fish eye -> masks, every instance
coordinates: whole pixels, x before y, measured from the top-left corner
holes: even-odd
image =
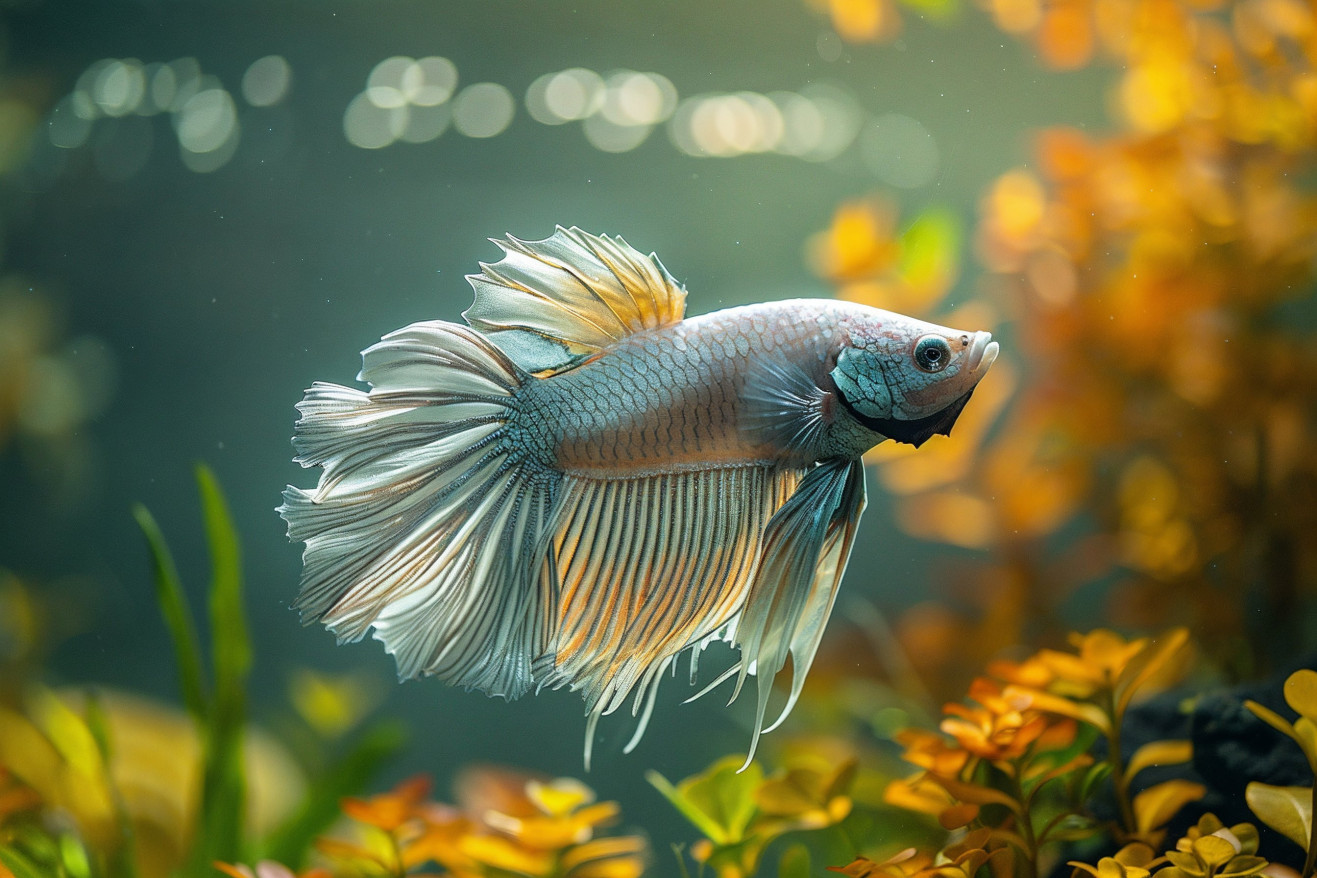
[[[917,365],[923,370],[929,372],[938,372],[945,368],[950,360],[950,347],[944,338],[934,335],[922,337],[915,345],[914,356]]]

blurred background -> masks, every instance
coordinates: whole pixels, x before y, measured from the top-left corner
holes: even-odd
[[[352,383],[362,347],[413,320],[456,319],[471,297],[463,275],[500,255],[487,236],[547,237],[557,223],[620,236],[661,259],[689,291],[689,313],[778,298],[834,295],[999,335],[1004,352],[950,439],[872,453],[870,513],[796,723],[796,731],[892,726],[890,692],[937,707],[990,660],[1060,641],[1068,628],[1108,624],[1130,632],[1186,624],[1223,680],[1257,678],[1317,643],[1317,499],[1314,143],[1317,138],[1317,24],[1303,0],[734,0],[648,4],[564,0],[71,3],[8,0],[0,5],[0,656],[10,680],[105,685],[175,702],[176,679],[131,504],[143,502],[162,524],[196,606],[210,575],[191,466],[208,462],[227,493],[242,541],[256,663],[249,693],[255,720],[273,728],[315,715],[316,692],[347,728],[367,713],[405,719],[412,741],[384,778],[430,771],[441,789],[461,765],[497,761],[560,776],[581,774],[582,704],[564,691],[508,704],[426,681],[395,685],[391,661],[374,643],[338,647],[324,630],[302,628],[292,610],[301,559],[274,510],[283,486],[315,481],[290,461],[293,406],[312,380]],[[746,745],[750,704],[724,711],[716,696],[683,707],[685,683],[672,682],[637,753],[620,755],[632,729],[624,716],[604,721],[589,782],[652,834],[657,850],[681,835],[670,809],[640,778],[647,767],[677,778]]]

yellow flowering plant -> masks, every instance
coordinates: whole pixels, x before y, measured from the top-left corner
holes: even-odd
[[[965,701],[946,704],[937,730],[910,727],[896,733],[895,742],[904,748],[902,758],[919,770],[889,783],[883,796],[888,804],[934,817],[944,830],[967,833],[949,847],[876,861],[860,857],[839,871],[852,875],[972,875],[985,865],[997,874],[1030,878],[1042,873],[1058,844],[1105,834],[1114,840],[1150,848],[1159,842],[1163,826],[1183,804],[1204,794],[1202,786],[1182,780],[1165,781],[1134,793],[1131,780],[1148,766],[1186,762],[1191,755],[1187,741],[1155,741],[1138,748],[1127,761],[1122,750],[1121,727],[1134,700],[1172,682],[1183,668],[1188,637],[1179,629],[1160,637],[1128,640],[1108,629],[1071,637],[1072,651],[1043,650],[1021,662],[998,662],[971,683]],[[1116,822],[1101,822],[1094,805],[1106,789],[1115,800]],[[1089,751],[1098,738],[1105,739],[1101,756]],[[1106,863],[1102,877],[1116,867]],[[1121,867],[1142,868],[1132,861]]]

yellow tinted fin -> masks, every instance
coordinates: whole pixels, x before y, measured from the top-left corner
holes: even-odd
[[[552,237],[539,241],[522,241],[509,235],[505,240],[491,239],[505,251],[505,258],[494,264],[481,263],[482,273],[467,276],[475,292],[474,303],[463,315],[471,326],[485,334],[523,369],[537,373],[558,371],[586,358],[627,335],[680,322],[684,315],[685,291],[653,254],[647,257],[629,246],[621,237],[594,236],[575,228],[557,228]]]
[[[771,517],[790,495],[801,475],[800,471],[760,467],[741,467],[610,480],[565,476],[558,499],[559,510],[551,546],[556,587],[554,636],[547,656],[534,667],[535,678],[549,686],[582,689],[588,712],[587,763],[597,717],[617,711],[634,691],[633,713],[642,719],[628,749],[638,741],[663,672],[683,649],[704,646],[737,615],[746,599],[761,551],[761,537]]]

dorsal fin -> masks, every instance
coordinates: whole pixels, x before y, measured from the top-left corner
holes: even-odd
[[[475,303],[462,315],[472,327],[485,334],[520,366],[530,372],[558,371],[628,335],[682,321],[686,292],[654,255],[644,256],[619,237],[593,236],[577,228],[565,229],[559,226],[551,237],[540,241],[522,241],[509,235],[505,240],[491,239],[505,251],[505,258],[494,264],[481,263],[482,273],[467,276],[475,292]]]

